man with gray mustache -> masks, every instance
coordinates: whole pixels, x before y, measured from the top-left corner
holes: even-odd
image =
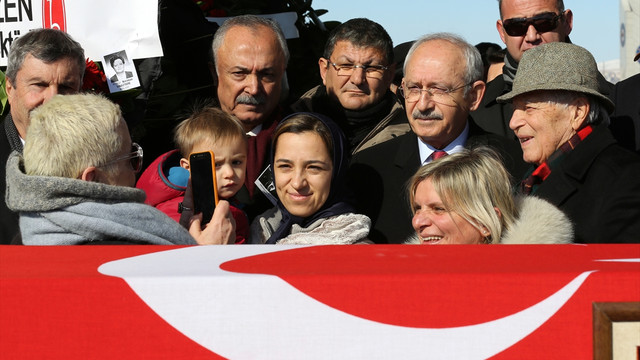
[[[266,100],[266,97],[261,95],[251,96],[253,95],[245,94],[244,93],[239,95],[236,99],[236,103],[238,104],[253,105],[261,105],[265,104]]]
[[[242,15],[228,19],[216,32],[212,44],[214,62],[212,73],[216,87],[216,94],[221,109],[240,120],[248,137],[247,167],[245,185],[236,196],[237,200],[256,210],[245,209],[250,217],[271,206],[256,188],[254,183],[268,164],[268,154],[271,136],[282,115],[279,105],[285,81],[285,72],[289,58],[289,53],[285,37],[276,21],[252,15]]]
[[[370,217],[374,223],[369,238],[377,243],[403,243],[411,231],[411,212],[406,195],[406,183],[420,166],[447,154],[455,153],[466,147],[484,145],[492,147],[499,152],[506,167],[515,180],[521,178],[528,166],[522,161],[520,148],[516,142],[484,131],[470,118],[469,113],[477,108],[485,91],[485,84],[482,80],[483,67],[480,55],[476,48],[457,35],[445,33],[438,33],[425,36],[416,41],[407,54],[404,67],[404,76],[400,90],[405,100],[405,109],[412,132],[364,150],[354,155],[350,171],[350,184],[355,194],[359,210]]]

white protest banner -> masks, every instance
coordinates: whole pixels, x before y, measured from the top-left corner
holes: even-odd
[[[0,0],[0,66],[6,66],[9,51],[12,41],[33,29],[42,28],[53,28],[65,31],[81,44],[85,51],[85,57],[98,62],[105,54],[124,49],[132,59],[155,57],[163,55],[158,32],[158,0],[112,0],[106,1],[84,0]]]

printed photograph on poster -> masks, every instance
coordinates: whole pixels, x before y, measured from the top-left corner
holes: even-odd
[[[103,56],[104,61],[103,66],[108,82],[109,89],[111,93],[122,91],[138,87],[140,86],[139,80],[133,64],[129,59],[125,50],[122,50],[117,52],[106,55]]]

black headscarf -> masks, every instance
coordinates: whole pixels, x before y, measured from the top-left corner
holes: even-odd
[[[304,218],[292,215],[284,206],[279,198],[276,205],[282,214],[282,219],[278,228],[271,237],[267,240],[266,244],[274,244],[279,240],[289,235],[293,224],[297,224],[303,227],[305,227],[319,219],[326,218],[346,213],[355,212],[354,208],[345,201],[347,196],[346,177],[348,166],[347,158],[348,154],[346,140],[344,135],[336,123],[329,118],[321,114],[308,112],[300,112],[289,115],[280,122],[279,126],[287,122],[290,117],[301,115],[309,115],[321,121],[328,129],[331,134],[333,146],[333,154],[332,158],[333,166],[330,191],[328,198],[319,210],[315,213],[308,217]],[[270,161],[272,169],[274,169],[275,148],[277,144],[271,148]]]

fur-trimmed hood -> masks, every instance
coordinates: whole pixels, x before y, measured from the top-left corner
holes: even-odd
[[[504,232],[500,242],[502,244],[565,244],[572,243],[574,238],[573,226],[569,218],[559,209],[547,201],[534,196],[517,196],[515,199],[516,206],[519,210],[519,216],[510,229]]]
[[[574,236],[573,226],[570,220],[563,212],[553,205],[545,200],[532,196],[517,196],[514,200],[516,206],[519,210],[519,216],[511,227],[511,228],[503,232],[499,244],[568,244],[573,242]],[[419,237],[414,233],[407,239],[406,244],[421,244]]]

